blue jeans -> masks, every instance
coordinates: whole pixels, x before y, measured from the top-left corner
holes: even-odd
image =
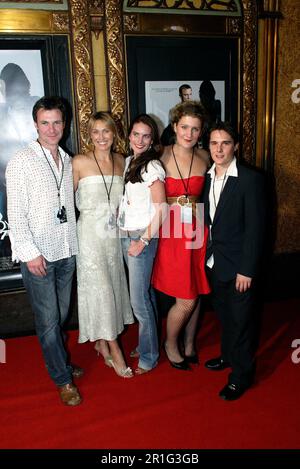
[[[75,256],[52,262],[46,261],[47,267],[47,274],[43,278],[32,274],[28,269],[26,263],[21,262],[21,270],[24,284],[29,296],[35,319],[36,332],[40,342],[42,349],[46,366],[50,376],[57,386],[61,386],[72,382],[72,367],[67,364],[68,359],[65,347],[62,327],[68,315],[72,285],[72,280],[75,267]]]
[[[139,362],[138,366],[144,369],[149,370],[153,368],[157,365],[159,353],[158,348],[157,319],[155,296],[154,292],[151,286],[151,279],[153,264],[157,248],[158,239],[152,239],[149,246],[145,246],[141,254],[136,257],[130,256],[127,254],[132,237],[122,238],[122,247],[125,260],[128,267],[129,277],[129,283],[130,299],[133,312],[139,323],[139,341],[137,349],[139,353]]]

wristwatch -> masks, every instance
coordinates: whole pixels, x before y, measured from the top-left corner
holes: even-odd
[[[148,246],[150,244],[150,240],[142,237],[141,235],[140,238],[139,238],[142,243],[146,246]]]

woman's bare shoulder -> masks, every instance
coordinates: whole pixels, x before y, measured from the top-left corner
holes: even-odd
[[[86,162],[90,157],[89,153],[85,154],[78,154],[73,157],[73,164],[79,165]]]
[[[209,165],[210,163],[210,156],[208,151],[204,149],[200,148],[200,149],[198,148],[196,152],[197,157],[203,161],[206,165]]]
[[[125,156],[123,154],[114,152],[113,155],[116,160],[121,161],[125,161]]]
[[[171,155],[172,147],[172,145],[171,145],[164,147],[164,149],[162,155],[160,159],[162,160],[162,162],[166,164],[169,160]]]
[[[80,166],[81,162],[84,157],[84,155],[82,154],[76,154],[72,159],[72,163],[73,167],[77,167]]]
[[[125,156],[123,154],[119,153],[113,153],[113,156],[116,163],[120,165],[124,168],[125,164]]]

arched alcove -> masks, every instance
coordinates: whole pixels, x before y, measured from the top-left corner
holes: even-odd
[[[137,0],[126,0],[122,3],[116,0],[105,0],[106,27],[105,31],[107,48],[109,95],[112,112],[121,120],[126,128],[130,111],[130,102],[132,98],[130,88],[127,51],[129,38],[142,38],[150,44],[158,38],[167,38],[171,41],[207,39],[205,45],[210,38],[218,44],[221,51],[231,40],[235,44],[237,65],[235,70],[236,76],[230,75],[231,82],[235,85],[234,93],[237,95],[236,113],[235,117],[237,124],[243,135],[243,152],[245,159],[251,162],[255,161],[256,88],[257,56],[256,44],[257,28],[257,4],[255,0],[215,1],[159,1],[141,2]],[[232,67],[229,73],[233,73]]]

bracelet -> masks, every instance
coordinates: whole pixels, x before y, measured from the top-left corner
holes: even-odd
[[[151,241],[147,239],[140,236],[139,240],[140,238],[140,240],[145,246],[149,246],[150,242]]]

